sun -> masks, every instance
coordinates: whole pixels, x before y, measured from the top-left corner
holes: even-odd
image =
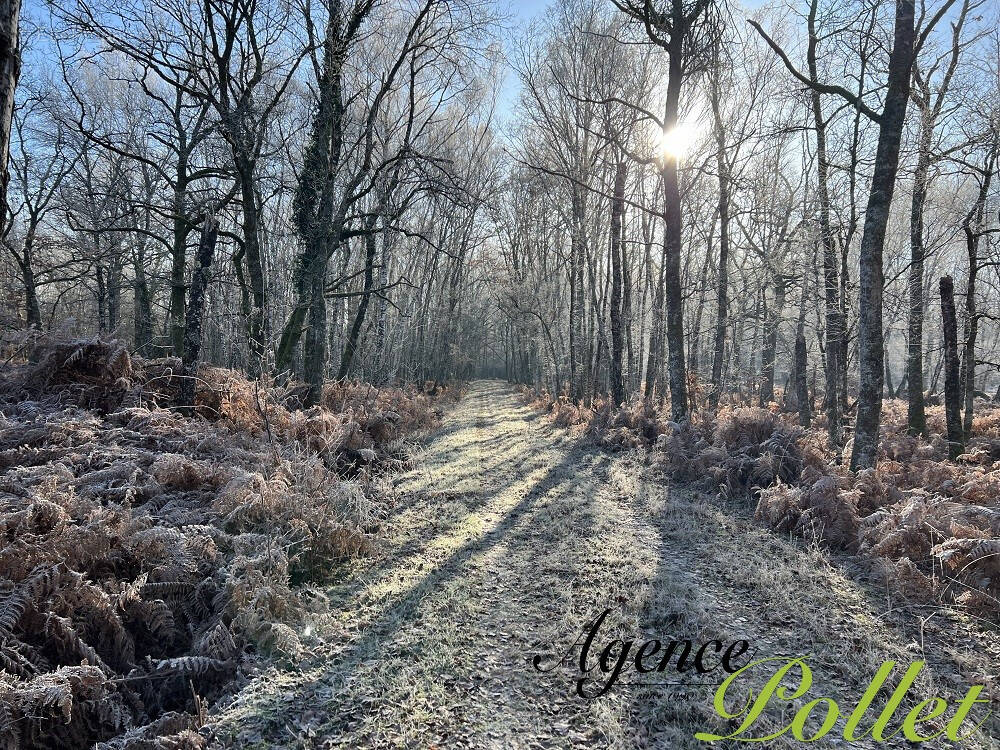
[[[690,152],[696,137],[696,132],[690,124],[681,122],[672,128],[661,131],[659,135],[659,153],[662,158],[672,158],[676,160],[681,160]]]

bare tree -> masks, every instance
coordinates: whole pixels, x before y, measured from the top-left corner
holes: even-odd
[[[956,70],[963,45],[962,32],[969,11],[974,7],[971,0],[964,0],[958,18],[952,26],[952,37],[949,51],[934,60],[925,72],[918,63],[914,63],[912,99],[918,110],[918,123],[917,160],[911,197],[910,224],[910,250],[908,332],[908,348],[906,372],[908,396],[908,427],[911,433],[927,435],[927,426],[924,405],[923,370],[924,261],[927,251],[924,240],[924,217],[930,171],[937,158],[934,152],[932,141],[935,129],[944,111],[944,105]],[[932,90],[932,77],[942,64],[946,64],[935,90]]]
[[[814,91],[838,95],[878,124],[879,134],[859,256],[860,312],[859,324],[860,384],[851,465],[852,469],[874,467],[877,457],[879,424],[884,382],[884,346],[882,320],[884,281],[883,252],[890,207],[896,182],[901,135],[910,92],[911,72],[916,53],[934,26],[955,0],[947,0],[918,35],[915,25],[913,0],[897,0],[892,47],[889,57],[886,90],[880,113],[872,110],[861,98],[841,86],[820,83],[798,71],[782,49],[768,37],[758,23],[749,21],[769,43],[795,77]]]
[[[17,199],[10,200],[10,221],[6,225],[3,242],[17,265],[23,287],[26,326],[42,328],[41,308],[39,301],[39,287],[47,281],[39,276],[37,246],[40,232],[49,214],[59,208],[58,196],[65,178],[74,168],[80,153],[74,154],[65,130],[52,114],[52,103],[47,92],[29,93],[23,97],[12,121],[15,148],[12,161]],[[16,222],[21,225],[16,242],[12,231]]]
[[[1000,127],[992,123],[986,133],[983,161],[978,165],[969,165],[976,185],[976,198],[962,221],[962,229],[964,236],[969,267],[965,299],[965,335],[963,345],[961,369],[961,387],[963,394],[964,409],[963,428],[966,438],[971,436],[973,423],[976,367],[976,345],[981,315],[977,309],[976,294],[977,277],[982,265],[979,248],[982,237],[991,231],[986,225],[986,206],[992,183],[997,171],[1000,157]]]
[[[666,51],[668,59],[668,75],[662,125],[667,138],[678,129],[682,86],[685,78],[701,70],[705,63],[705,49],[712,35],[714,3],[710,0],[672,0],[661,8],[648,1],[612,0],[619,9],[642,25],[650,41]],[[681,280],[682,228],[681,202],[678,180],[678,154],[670,151],[663,154],[661,171],[663,184],[664,250],[664,291],[667,309],[666,338],[668,352],[671,411],[674,421],[683,421],[688,417],[687,378],[685,363],[683,312]]]
[[[98,39],[109,52],[120,54],[134,61],[149,76],[209,107],[215,116],[215,126],[230,150],[234,188],[241,214],[241,239],[236,265],[249,350],[248,361],[251,373],[260,374],[266,358],[267,327],[264,270],[261,242],[261,208],[257,182],[261,161],[270,146],[269,136],[274,119],[297,68],[308,51],[304,45],[287,45],[290,15],[281,5],[270,6],[253,0],[210,0],[202,5],[172,6],[131,2],[95,6],[84,0],[60,5],[61,18],[70,28]]]

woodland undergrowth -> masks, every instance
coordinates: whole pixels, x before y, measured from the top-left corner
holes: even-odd
[[[322,583],[339,561],[365,552],[373,542],[392,493],[386,474],[404,463],[401,435],[434,424],[441,402],[456,396],[453,388],[435,386],[378,389],[361,383],[326,384],[320,407],[299,409],[297,385],[254,384],[234,371],[211,367],[199,369],[194,411],[177,408],[181,367],[179,359],[140,360],[114,340],[41,341],[26,362],[8,362],[0,368],[0,748],[199,748],[207,741],[199,732],[209,702],[237,686],[261,660],[294,660],[303,648],[294,626],[306,612],[308,585]]]
[[[957,460],[948,460],[943,407],[928,406],[929,435],[927,439],[906,434],[906,402],[892,399],[883,404],[880,457],[876,469],[851,473],[832,451],[820,419],[809,430],[796,425],[797,415],[782,412],[775,403],[771,409],[733,405],[722,406],[716,414],[702,408],[685,424],[672,423],[655,407],[636,399],[620,407],[599,399],[590,407],[574,405],[565,398],[523,389],[525,401],[548,413],[555,423],[575,429],[606,448],[646,449],[654,469],[677,481],[701,484],[723,496],[755,503],[754,517],[779,531],[792,533],[855,554],[900,595],[912,601],[942,603],[994,618],[1000,615],[1000,408],[985,399],[977,399],[972,437]],[[840,455],[850,456],[850,444]]]

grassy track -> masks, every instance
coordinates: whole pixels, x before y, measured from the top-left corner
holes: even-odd
[[[868,586],[850,563],[757,527],[741,509],[646,476],[637,456],[612,456],[590,448],[526,407],[504,383],[476,382],[415,460],[415,469],[398,479],[399,503],[386,523],[388,537],[377,555],[359,562],[329,590],[311,627],[322,644],[297,668],[269,670],[251,682],[213,723],[220,744],[239,747],[466,748],[706,748],[693,733],[732,731],[712,711],[712,694],[723,673],[708,674],[705,686],[648,685],[646,676],[628,673],[606,697],[588,702],[574,696],[575,664],[542,674],[532,669],[532,656],[564,650],[601,610],[613,608],[601,637],[709,640],[747,638],[760,657],[783,654],[808,656],[816,682],[808,697],[829,696],[849,712],[884,659],[930,663],[913,695],[960,699],[970,683],[995,681],[1000,661],[996,635],[986,636],[950,612],[891,608],[885,593]],[[786,704],[769,710],[751,733],[758,737],[788,724],[795,710]],[[906,747],[899,736],[886,744],[846,743],[836,730],[810,747]],[[965,748],[1000,748],[1000,743],[985,736],[962,743]],[[764,747],[808,747],[782,738]],[[664,672],[656,681],[679,681],[677,672]],[[985,728],[1000,737],[995,717]],[[743,743],[721,742],[710,747],[735,747]],[[922,747],[947,747],[933,740]]]

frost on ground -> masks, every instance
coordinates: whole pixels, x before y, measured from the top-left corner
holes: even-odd
[[[295,668],[268,669],[209,720],[216,744],[233,747],[610,748],[695,748],[695,732],[729,733],[738,725],[721,721],[712,710],[713,685],[649,685],[631,676],[604,697],[588,702],[574,696],[576,670],[572,664],[541,674],[532,667],[532,656],[562,653],[601,610],[612,608],[602,637],[749,640],[759,656],[806,655],[817,684],[803,700],[826,695],[851,710],[884,660],[928,662],[901,713],[919,699],[937,694],[957,702],[971,684],[982,684],[995,701],[1000,645],[997,635],[956,609],[907,605],[872,581],[852,557],[838,557],[760,527],[745,508],[650,477],[635,453],[612,455],[587,446],[531,408],[503,383],[475,383],[397,484],[398,501],[386,523],[387,537],[331,587],[305,627],[309,649]],[[758,737],[787,725],[794,713],[787,705],[771,707],[754,727]],[[999,727],[995,717],[962,747],[995,748]],[[847,745],[834,731],[823,747]],[[782,737],[767,747],[796,747]],[[896,746],[890,744],[852,743],[856,747]],[[675,672],[658,677],[679,682]]]
[[[297,659],[305,647],[295,628],[314,599],[305,584],[322,585],[339,562],[369,548],[389,500],[383,472],[400,465],[398,434],[435,421],[430,395],[413,389],[375,389],[351,383],[327,386],[321,407],[293,409],[289,390],[254,384],[228,369],[201,368],[194,413],[184,417],[174,402],[179,360],[134,360],[121,344],[94,339],[42,345],[33,361],[0,369],[0,749],[105,747],[193,749],[203,747],[206,706],[262,663]]]

